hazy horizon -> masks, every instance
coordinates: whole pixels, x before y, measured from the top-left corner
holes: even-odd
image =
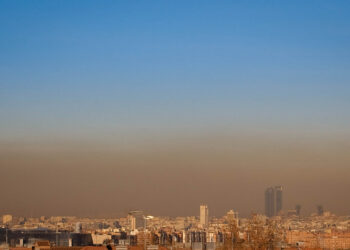
[[[55,1],[37,2],[4,0],[0,4],[0,193],[0,214],[8,213],[27,216],[54,215],[98,216],[122,216],[132,209],[142,209],[154,215],[173,216],[198,215],[200,203],[208,203],[210,216],[222,216],[232,208],[244,217],[253,212],[264,213],[264,190],[270,186],[283,185],[283,210],[289,210],[300,204],[304,215],[315,212],[317,204],[338,215],[350,215],[350,201],[344,193],[350,189],[350,31],[350,2],[340,1],[247,2],[213,1],[140,2],[120,1],[103,3],[95,1]]]

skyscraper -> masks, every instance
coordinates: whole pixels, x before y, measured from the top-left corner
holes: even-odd
[[[276,186],[275,188],[276,204],[276,215],[280,215],[279,214],[282,209],[282,186]]]
[[[279,214],[282,209],[282,186],[278,186],[274,187],[270,187],[266,189],[265,194],[265,215],[269,217],[275,216]]]
[[[270,187],[271,188],[267,188],[265,192],[265,215],[269,217],[271,217],[275,215],[275,195],[274,188]]]
[[[130,211],[128,215],[130,226],[132,230],[139,229],[139,228],[143,228],[145,224],[145,217],[143,211],[139,210],[132,210],[134,211]]]
[[[200,205],[200,226],[204,228],[208,227],[209,223],[209,217],[208,206],[206,205]]]

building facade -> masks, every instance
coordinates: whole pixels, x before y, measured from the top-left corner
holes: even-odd
[[[201,205],[200,208],[200,226],[203,228],[207,228],[209,224],[209,215],[208,206],[206,205]]]
[[[265,215],[268,217],[272,217],[274,216],[279,215],[282,210],[283,206],[283,194],[282,190],[283,190],[282,186],[277,186],[275,187],[270,187],[266,189],[265,194]]]
[[[275,208],[276,215],[279,215],[282,210],[283,207],[282,206],[283,202],[282,204],[282,190],[283,190],[282,186],[276,186],[275,188],[276,204],[276,210]]]
[[[272,188],[267,188],[265,192],[265,215],[269,217],[271,217],[275,215],[275,196],[274,189]]]

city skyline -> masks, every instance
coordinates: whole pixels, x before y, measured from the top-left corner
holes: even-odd
[[[269,217],[259,214],[253,214],[248,218],[241,218],[235,210],[230,210],[221,218],[208,217],[209,207],[201,203],[198,215],[172,218],[148,215],[144,211],[136,210],[131,211],[125,216],[117,218],[84,218],[73,216],[41,216],[37,218],[28,218],[9,215],[3,215],[0,221],[0,246],[6,249],[19,250],[27,249],[46,250],[50,249],[59,250],[69,249],[112,250],[172,249],[174,247],[181,249],[215,250],[220,249],[258,249],[273,248],[294,249],[296,248],[348,249],[350,245],[349,228],[350,216],[337,216],[323,209],[320,204],[317,208],[317,213],[304,217],[300,217],[295,210],[281,213],[277,216]],[[266,189],[280,192],[283,188],[276,186]],[[278,204],[279,197],[275,200]]]
[[[258,215],[263,215],[269,218],[276,217],[287,217],[291,215],[296,215],[301,218],[316,215],[321,216],[325,213],[332,214],[332,211],[324,210],[323,204],[315,206],[315,210],[308,214],[306,213],[301,213],[302,206],[300,204],[296,204],[294,208],[283,209],[283,186],[275,186],[273,187],[269,187],[265,189],[264,198],[265,211],[264,212],[253,210],[248,215],[243,217],[244,218],[250,217],[255,214]],[[227,215],[231,213],[234,218],[238,219],[239,211],[234,212],[234,210],[227,208],[226,209],[224,214],[217,214],[213,216],[209,216],[209,210],[208,205],[201,203],[199,211],[199,215],[188,214],[184,215],[173,215],[169,217],[189,217],[194,216],[199,218],[199,227],[203,229],[207,228],[211,219]],[[143,227],[144,223],[140,221],[144,221],[148,216],[153,217],[152,212],[138,208],[134,208],[129,211],[125,212],[118,211],[112,215],[101,214],[94,218],[111,218],[126,215],[131,216],[133,219],[131,223],[131,228],[135,229],[137,225]],[[12,221],[12,216],[21,217],[29,217],[25,214],[20,214],[2,213],[3,220],[3,224],[6,224],[5,220]],[[31,214],[29,218],[53,216],[66,217],[64,216],[72,217],[79,217],[79,215],[73,214],[66,214],[36,215]],[[89,214],[86,218],[92,218],[97,215]],[[155,215],[158,216],[163,216],[167,217],[170,215]],[[215,206],[213,210],[215,211]]]
[[[58,218],[65,220],[65,218],[86,219],[105,219],[110,220],[123,218],[127,218],[131,230],[144,229],[147,225],[147,221],[156,218],[170,218],[174,219],[179,218],[190,218],[195,219],[196,223],[195,226],[202,230],[208,230],[209,225],[214,221],[220,218],[224,218],[226,222],[237,221],[241,219],[246,220],[250,218],[254,218],[256,216],[267,220],[292,219],[305,219],[315,217],[331,217],[335,218],[339,215],[334,214],[330,211],[324,209],[322,205],[317,205],[312,213],[303,215],[300,214],[301,207],[296,206],[294,209],[282,210],[275,210],[282,204],[278,204],[275,194],[281,191],[282,186],[276,186],[274,187],[270,187],[265,190],[265,204],[270,199],[266,199],[272,192],[273,204],[272,214],[269,208],[263,213],[252,212],[248,217],[240,217],[238,211],[233,209],[226,210],[225,214],[218,216],[209,216],[209,209],[208,205],[202,203],[199,207],[199,213],[195,215],[175,216],[161,216],[152,214],[148,211],[140,210],[131,210],[119,216],[101,217],[92,217],[94,216],[81,217],[74,215],[56,215],[50,216],[44,215],[29,217],[21,215],[5,214],[0,214],[0,224],[9,226],[14,224],[14,221],[23,220],[25,223],[27,219],[37,219],[44,220]],[[74,231],[81,230],[82,224],[78,221],[74,230]],[[339,216],[340,217],[348,218],[350,216]]]

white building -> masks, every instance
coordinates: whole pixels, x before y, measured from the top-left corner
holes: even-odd
[[[208,206],[206,205],[200,205],[200,226],[203,228],[207,228],[209,225],[209,217]]]
[[[133,232],[136,228],[136,218],[137,217],[133,216],[128,217],[130,218],[130,228]]]
[[[4,215],[3,215],[2,219],[4,225],[5,224],[11,223],[13,218],[12,219],[12,215],[8,214]]]

